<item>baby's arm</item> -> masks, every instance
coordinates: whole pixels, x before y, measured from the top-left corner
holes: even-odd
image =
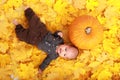
[[[41,71],[42,69],[42,71],[49,65],[52,60],[48,55],[39,67]]]

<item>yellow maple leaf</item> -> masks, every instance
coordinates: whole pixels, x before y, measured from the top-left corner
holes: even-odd
[[[9,64],[10,64],[11,60],[10,56],[7,54],[0,54],[0,67],[3,67]]]
[[[7,51],[9,47],[8,42],[5,42],[1,41],[0,44],[0,52],[5,53],[7,52],[5,51]]]
[[[110,80],[112,75],[112,73],[111,72],[107,70],[104,70],[100,72],[98,76],[98,80]]]

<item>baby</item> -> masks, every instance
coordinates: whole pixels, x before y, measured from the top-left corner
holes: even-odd
[[[24,12],[25,12],[25,15],[28,21],[29,27],[30,28],[24,29],[22,25],[17,22],[17,20],[14,20],[13,23],[14,24],[16,25],[15,31],[16,35],[17,36],[19,40],[26,42],[26,43],[34,45],[38,47],[38,49],[42,50],[47,53],[47,57],[45,59],[39,67],[42,72],[47,66],[48,66],[51,61],[55,59],[59,56],[66,59],[75,59],[77,57],[78,53],[78,49],[75,47],[65,44],[64,43],[63,38],[62,40],[63,35],[61,31],[57,31],[53,34],[49,31],[47,29],[45,24],[41,22],[41,21],[37,15],[35,13],[30,7],[27,7]]]

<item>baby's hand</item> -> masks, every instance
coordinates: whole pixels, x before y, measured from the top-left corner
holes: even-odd
[[[41,68],[40,70],[39,68],[38,73],[41,74],[42,72]]]
[[[61,32],[56,33],[62,38],[63,37],[63,33]]]
[[[17,19],[16,19],[11,22],[15,25],[18,25],[18,23]]]

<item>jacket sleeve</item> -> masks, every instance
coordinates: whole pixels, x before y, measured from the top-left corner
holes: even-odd
[[[39,67],[42,71],[49,65],[52,60],[52,57],[51,59],[48,55]]]

